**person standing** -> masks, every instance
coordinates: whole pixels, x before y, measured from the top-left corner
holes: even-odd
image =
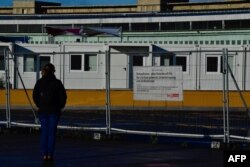
[[[38,108],[38,114],[41,127],[40,143],[41,147],[42,155],[43,160],[53,160],[54,152],[55,148],[56,138],[57,126],[60,119],[61,114],[61,110],[65,107],[66,103],[67,97],[66,91],[61,81],[54,76],[55,70],[54,64],[48,63],[42,69],[42,78],[37,81],[34,88],[33,93],[33,98],[34,102]]]

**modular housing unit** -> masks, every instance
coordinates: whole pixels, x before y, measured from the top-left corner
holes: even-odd
[[[249,46],[227,46],[226,49],[224,45],[210,46],[185,45],[185,47],[178,45],[149,45],[143,44],[139,45],[125,44],[124,45],[118,44],[109,45],[105,44],[66,43],[58,44],[20,44],[2,43],[0,47],[4,50],[3,48],[9,48],[11,51],[4,53],[9,57],[13,56],[9,61],[11,82],[14,88],[22,89],[22,84],[14,65],[14,60],[18,68],[20,75],[24,82],[26,88],[32,89],[36,81],[41,77],[40,72],[42,66],[49,62],[54,64],[56,68],[56,73],[57,78],[61,79],[67,89],[106,89],[107,69],[110,68],[110,85],[111,89],[133,89],[133,66],[173,66],[178,65],[182,66],[183,76],[183,90],[223,90],[223,78],[222,71],[223,65],[222,58],[223,54],[227,54],[230,67],[237,83],[240,89],[245,90],[250,90],[250,75],[248,72],[250,63],[249,56]],[[5,76],[4,54],[1,54],[1,64],[0,74],[3,79]],[[231,77],[229,77],[229,86],[230,90],[236,90],[236,86]]]

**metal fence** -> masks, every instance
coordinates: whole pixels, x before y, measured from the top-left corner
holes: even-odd
[[[68,102],[62,116],[59,128],[64,129],[104,132],[108,134],[122,133],[143,135],[177,137],[186,138],[220,140],[226,143],[237,140],[244,142],[249,141],[248,132],[249,125],[248,106],[248,99],[250,87],[250,74],[248,74],[250,63],[248,59],[250,52],[246,49],[233,49],[225,48],[208,50],[200,48],[185,50],[152,51],[145,47],[121,47],[115,46],[111,48],[97,51],[72,51],[68,50],[42,51],[33,51],[26,47],[23,51],[12,51],[4,48],[4,66],[2,73],[5,87],[1,91],[4,109],[1,113],[1,123],[9,128],[14,126],[39,127],[36,109],[31,99],[32,89],[35,83],[40,77],[40,67],[47,62],[51,62],[55,65],[57,78],[61,79],[67,89],[68,97]],[[134,100],[134,70],[135,66],[148,67],[159,67],[180,66],[182,70],[182,93],[183,99],[179,101],[157,100]]]

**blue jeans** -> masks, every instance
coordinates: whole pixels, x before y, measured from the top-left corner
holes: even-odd
[[[40,144],[43,157],[44,156],[49,156],[53,157],[55,148],[56,138],[57,127],[60,117],[60,115],[56,113],[49,114],[45,113],[39,113],[39,118],[41,125],[41,129]]]

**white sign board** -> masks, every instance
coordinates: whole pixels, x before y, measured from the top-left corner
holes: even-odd
[[[169,66],[167,67],[134,67],[133,70],[133,90],[134,100],[142,100],[163,101],[182,101],[183,99],[183,86],[182,71],[182,67],[180,66]]]

